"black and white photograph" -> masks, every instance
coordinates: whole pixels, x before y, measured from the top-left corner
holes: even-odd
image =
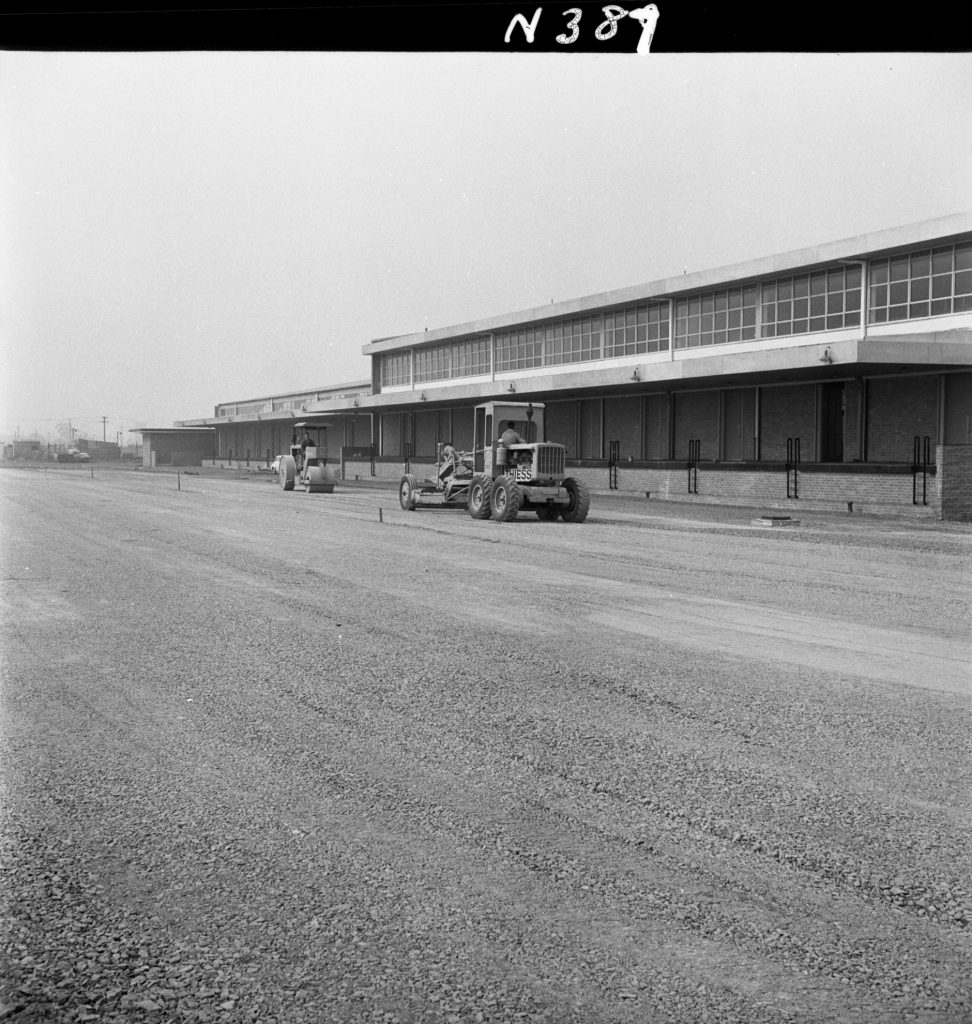
[[[824,10],[676,3],[363,3],[311,7],[7,12],[0,30],[0,1023],[36,1024],[972,1024],[972,50],[937,8]]]

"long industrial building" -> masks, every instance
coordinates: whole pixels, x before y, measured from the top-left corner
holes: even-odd
[[[212,466],[265,465],[288,446],[297,420],[327,425],[328,455],[346,479],[397,479],[406,461],[414,474],[432,467],[437,442],[448,440],[460,449],[472,447],[473,406],[493,398],[545,403],[547,440],[566,444],[570,474],[584,478],[593,491],[614,489],[668,499],[786,508],[815,507],[972,520],[972,213],[968,212],[724,267],[682,274],[640,285],[422,333],[373,340],[362,348],[371,365],[371,380],[219,404],[211,417],[179,423],[171,435],[208,436]],[[144,431],[147,457],[162,465],[165,431]]]

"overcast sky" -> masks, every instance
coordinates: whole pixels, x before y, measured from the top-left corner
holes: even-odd
[[[16,52],[0,57],[0,263],[2,354],[0,436],[50,435],[68,417],[86,436],[114,438],[120,430],[212,415],[215,403],[370,377],[362,346],[374,338],[440,327],[949,214],[972,208],[972,59],[968,54],[826,55],[633,55],[268,53],[82,54]]]

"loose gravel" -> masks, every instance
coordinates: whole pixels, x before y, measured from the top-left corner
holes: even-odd
[[[330,495],[287,494],[265,483],[143,473],[38,473],[0,471],[3,542],[2,844],[3,926],[0,1021],[343,1022],[716,1022],[958,1022],[972,1020],[972,821],[968,661],[972,599],[972,528],[808,514],[787,531],[752,527],[753,510],[658,506],[598,494],[586,525],[476,522],[456,511],[400,512],[392,491],[345,485]]]

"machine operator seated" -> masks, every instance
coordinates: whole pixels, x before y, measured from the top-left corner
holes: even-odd
[[[520,460],[522,453],[509,451],[509,446],[514,445],[525,444],[524,440],[517,430],[515,421],[506,421],[502,432],[498,438],[497,442],[496,457],[498,466],[516,465]]]

